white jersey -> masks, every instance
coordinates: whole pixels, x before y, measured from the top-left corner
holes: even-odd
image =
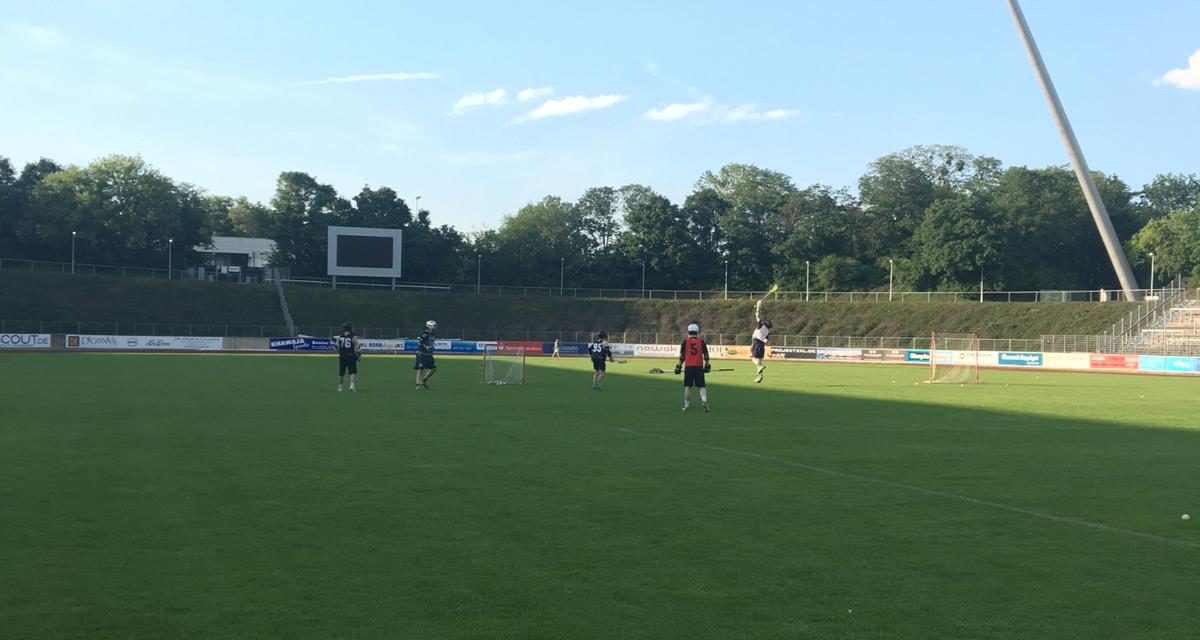
[[[768,342],[769,330],[766,326],[760,326],[753,332],[753,339],[764,343]]]

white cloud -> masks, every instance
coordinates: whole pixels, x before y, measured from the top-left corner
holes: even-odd
[[[300,85],[316,85],[383,81],[401,81],[428,80],[440,78],[439,74],[430,72],[395,72],[391,73],[368,74],[330,77],[320,80],[294,83]]]
[[[65,37],[58,31],[51,29],[23,23],[12,23],[5,26],[3,32],[15,41],[34,46],[43,47],[54,47],[65,43]]]
[[[660,109],[651,109],[645,113],[645,117],[650,120],[665,122],[679,120],[690,116],[707,112],[713,107],[709,102],[696,102],[694,103],[674,103]]]
[[[591,97],[581,96],[573,96],[548,100],[540,106],[527,114],[523,119],[539,119],[566,115],[611,107],[626,100],[629,96],[621,95],[600,95]]]
[[[517,97],[518,101],[523,102],[544,98],[553,95],[556,90],[552,87],[542,87],[538,88],[527,88],[518,92]]]
[[[766,111],[767,112],[758,111],[755,104],[743,104],[723,111],[719,119],[728,122],[759,121],[768,120],[781,120],[790,118],[799,114],[798,110],[782,109],[778,108]]]
[[[460,115],[474,108],[485,106],[498,106],[507,103],[507,92],[504,88],[499,88],[489,92],[482,92],[469,94],[462,97],[453,105],[451,113],[455,115]]]
[[[661,108],[651,109],[644,114],[646,118],[653,121],[666,122],[688,119],[701,123],[763,121],[779,121],[797,116],[800,112],[796,110],[778,108],[760,112],[754,104],[743,104],[732,107],[713,103],[709,98],[698,102],[688,103],[673,103]]]
[[[1164,84],[1183,89],[1200,90],[1200,50],[1198,50],[1188,58],[1188,68],[1172,69],[1156,80],[1156,84],[1160,85]]]

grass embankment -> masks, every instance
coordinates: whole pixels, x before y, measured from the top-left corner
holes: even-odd
[[[287,290],[292,315],[299,326],[322,330],[348,320],[361,327],[416,328],[432,317],[441,323],[444,336],[483,330],[548,331],[597,329],[677,333],[690,321],[699,320],[707,333],[748,333],[753,324],[753,302],[741,300],[683,301],[508,297],[352,291],[293,287]],[[41,320],[52,321],[281,325],[282,317],[274,290],[268,286],[7,272],[0,272],[0,318],[9,321]],[[843,336],[920,336],[932,331],[977,331],[983,338],[1036,338],[1045,334],[1097,334],[1107,329],[1132,306],[1124,303],[812,303],[767,301],[764,312],[774,322],[776,334]]]

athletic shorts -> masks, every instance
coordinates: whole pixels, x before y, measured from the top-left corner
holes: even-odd
[[[414,369],[417,370],[423,370],[427,369],[432,370],[437,368],[435,362],[433,355],[429,354],[417,354]]]
[[[702,388],[706,387],[705,380],[704,366],[689,366],[684,368],[684,387],[697,387]]]
[[[593,358],[592,361],[594,371],[602,372],[606,371],[606,359],[602,358]]]
[[[751,346],[751,357],[761,359],[765,357],[766,345],[762,341],[755,340]]]
[[[357,375],[357,357],[341,355],[339,358],[339,376],[343,376],[349,373],[353,375]]]

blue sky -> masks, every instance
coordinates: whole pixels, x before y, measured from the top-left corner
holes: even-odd
[[[219,194],[269,200],[280,170],[305,170],[350,197],[364,184],[392,186],[407,200],[419,195],[436,220],[470,232],[498,224],[502,216],[549,193],[573,199],[589,186],[644,183],[681,202],[703,171],[742,161],[785,172],[798,182],[852,186],[873,158],[917,144],[957,144],[1012,164],[1056,165],[1068,161],[1003,0],[719,2],[233,2],[104,0],[42,3],[2,1],[0,15],[0,153],[21,164],[44,155],[65,163],[84,163],[108,153],[139,154],[167,174]],[[1025,0],[1023,6],[1093,169],[1119,174],[1136,188],[1160,172],[1200,173],[1200,54],[1200,2],[1189,0]]]

